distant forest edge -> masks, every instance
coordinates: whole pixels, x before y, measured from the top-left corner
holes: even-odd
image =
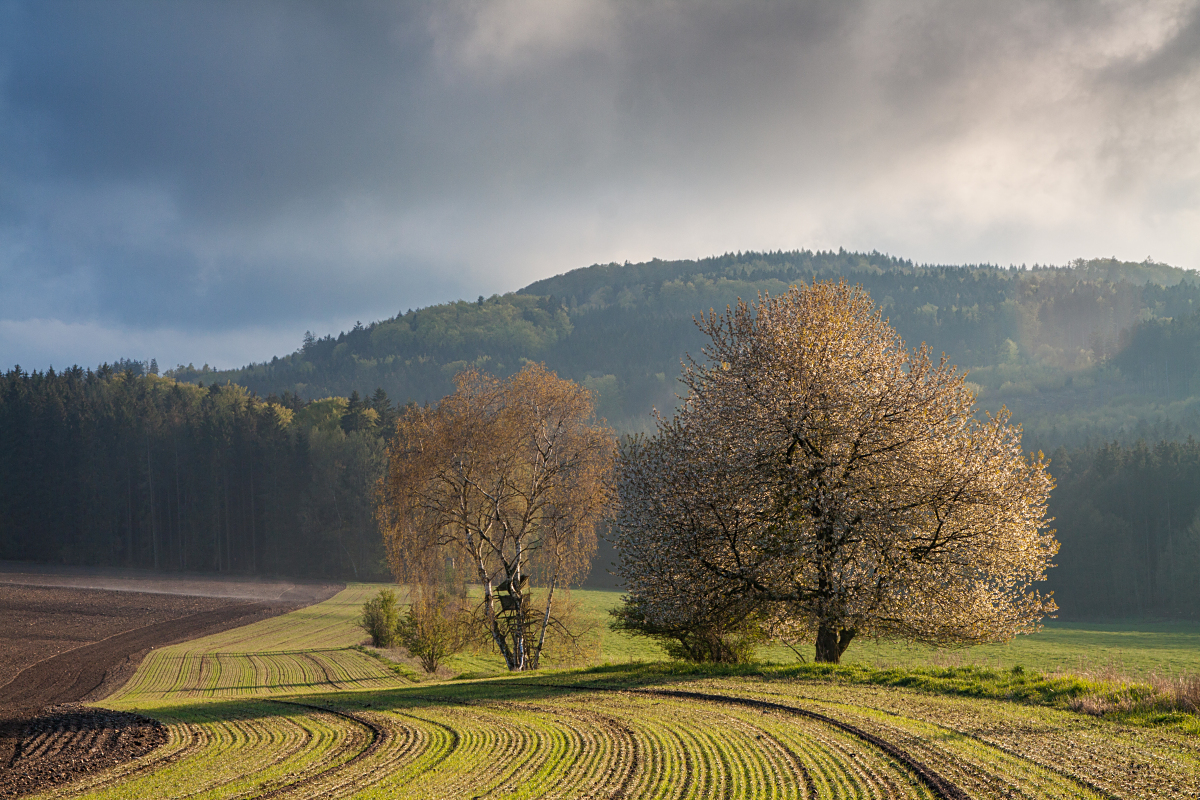
[[[305,403],[294,398],[256,398],[240,386],[216,383],[204,388],[161,377],[105,368],[87,372],[77,367],[60,373],[5,374],[0,386],[0,558],[168,570],[375,579],[385,577],[382,542],[374,518],[374,484],[387,465],[383,434],[393,418],[390,403],[377,397],[374,406],[340,397]]]
[[[387,576],[373,512],[373,487],[385,468],[385,442],[400,403],[435,401],[452,390],[452,375],[471,364],[505,376],[533,359],[597,391],[600,412],[623,432],[651,426],[650,409],[673,407],[681,357],[700,354],[702,341],[691,321],[693,314],[803,281],[843,277],[866,287],[910,345],[925,342],[971,372],[985,410],[1007,404],[1026,428],[1026,446],[1051,451],[1057,487],[1050,503],[1062,548],[1049,578],[1065,617],[1200,617],[1200,445],[1188,438],[1200,430],[1200,287],[1193,273],[1154,262],[1078,261],[1066,267],[921,266],[879,254],[797,252],[731,255],[697,261],[594,266],[538,282],[517,293],[425,308],[333,336],[311,337],[293,354],[231,372],[180,368],[158,376],[156,366],[134,361],[47,373],[11,370],[0,378],[0,558],[173,570],[373,579]],[[603,547],[592,569],[591,585],[612,584],[603,569],[614,555]]]

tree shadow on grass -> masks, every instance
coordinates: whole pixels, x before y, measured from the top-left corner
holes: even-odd
[[[552,671],[521,673],[481,679],[427,683],[390,689],[344,691],[223,699],[198,699],[184,702],[148,704],[137,712],[166,721],[196,724],[304,716],[317,708],[338,712],[408,710],[425,706],[470,705],[497,702],[526,702],[593,693],[655,687],[710,677],[726,677],[761,674],[752,669],[742,668],[731,670],[709,665],[699,668],[674,664],[634,664],[575,671]]]
[[[155,705],[141,712],[154,716],[190,721],[234,720],[248,716],[295,716],[309,713],[306,708],[325,708],[337,712],[410,710],[426,706],[472,705],[499,702],[529,702],[602,692],[666,689],[675,684],[723,678],[762,682],[805,680],[909,689],[944,695],[1012,700],[1061,707],[1073,697],[1094,692],[1097,688],[1080,678],[1042,675],[1033,671],[988,669],[974,666],[880,669],[860,664],[723,665],[676,662],[632,663],[569,671],[545,671],[372,690],[330,692],[230,700],[207,700],[171,705]]]

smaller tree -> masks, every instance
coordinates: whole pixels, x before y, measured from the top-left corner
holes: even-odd
[[[415,587],[407,610],[400,616],[396,631],[396,641],[420,662],[426,673],[434,673],[446,658],[463,650],[471,639],[472,621],[471,607],[464,591],[454,593],[441,586],[424,585]]]
[[[755,646],[768,638],[753,616],[740,613],[736,604],[720,605],[698,601],[683,614],[668,617],[661,614],[661,609],[641,597],[633,597],[609,613],[613,616],[610,626],[613,630],[658,640],[670,658],[694,662],[745,663],[753,662]]]
[[[362,605],[362,613],[357,622],[358,626],[370,635],[373,647],[389,647],[394,644],[399,616],[395,592],[389,589],[382,589]]]
[[[694,525],[710,525],[737,536],[749,522],[738,514],[738,497],[743,488],[735,481],[697,481],[696,473],[675,468],[684,459],[693,464],[703,443],[690,436],[678,421],[662,421],[660,433],[655,437],[635,436],[623,442],[617,488],[620,505],[613,529],[614,542],[622,554],[621,573],[629,592],[621,607],[612,610],[612,629],[658,640],[670,657],[695,662],[745,663],[752,660],[755,645],[769,638],[781,638],[788,627],[784,621],[768,617],[768,607],[747,597],[741,586],[705,568],[704,557],[684,542],[672,540],[673,530],[662,521],[682,516],[693,520]],[[706,511],[713,506],[725,512],[713,519]],[[694,527],[684,538],[696,538]]]
[[[511,671],[537,669],[545,647],[561,624],[556,596],[586,573],[596,546],[595,527],[608,510],[616,437],[594,414],[592,394],[586,389],[532,363],[505,381],[471,370],[456,376],[457,391],[433,407],[407,406],[389,445],[389,470],[380,488],[379,516],[393,572],[401,582],[421,583],[448,561],[478,582],[484,591],[479,618]],[[539,583],[546,591],[534,596]]]

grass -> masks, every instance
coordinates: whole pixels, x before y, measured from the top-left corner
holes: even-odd
[[[862,641],[853,643],[847,653],[847,660],[879,666],[918,666],[934,663],[948,666],[974,664],[1005,669],[1017,665],[1046,672],[1069,672],[1093,674],[1119,674],[1134,678],[1147,678],[1152,675],[1200,674],[1200,623],[1148,623],[1132,621],[1104,625],[1049,621],[1040,633],[1015,637],[1009,644],[980,646],[958,649],[939,649],[906,643]],[[786,648],[777,648],[770,653],[782,659]]]
[[[911,769],[855,734],[813,718],[659,694],[663,689],[757,699],[813,711],[900,746],[976,798],[1200,797],[1200,735],[1193,716],[1153,705],[1155,687],[1010,665],[1025,652],[1038,664],[1133,664],[1145,673],[1190,670],[1200,655],[1185,652],[1193,631],[1178,626],[1138,636],[1117,628],[1057,626],[1000,652],[934,652],[884,643],[856,642],[841,666],[798,663],[791,650],[777,663],[708,667],[663,661],[654,643],[606,630],[607,612],[620,599],[615,592],[575,591],[577,614],[596,625],[591,646],[595,663],[576,669],[477,679],[429,680],[362,646],[366,636],[352,624],[361,605],[379,587],[362,583],[313,608],[151,653],[129,684],[103,705],[146,712],[168,724],[170,743],[142,760],[71,785],[76,797],[278,797],[435,798],[466,796],[544,797],[931,797]],[[478,653],[454,658],[453,669],[479,674],[504,671],[497,655]],[[1092,652],[1099,641],[1116,642],[1107,653]],[[1170,653],[1166,668],[1155,658]]]
[[[882,668],[979,666],[1005,670],[1015,666],[1046,673],[1075,673],[1108,680],[1146,680],[1200,674],[1200,622],[1150,623],[1131,621],[1103,624],[1068,623],[1050,620],[1038,634],[1015,637],[1010,643],[960,648],[937,648],[904,642],[861,640],[854,641],[844,656],[844,662]],[[598,664],[665,660],[665,653],[655,641],[607,629],[610,610],[619,606],[620,592],[597,590],[574,590],[571,594],[580,618],[595,629]],[[502,674],[506,669],[498,655],[484,654],[455,657],[450,662],[451,669],[473,675]],[[772,645],[759,648],[758,660],[785,665],[798,662],[798,655],[786,646]],[[801,654],[811,660],[811,645],[799,648]]]

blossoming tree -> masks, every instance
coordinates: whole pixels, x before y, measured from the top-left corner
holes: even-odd
[[[817,283],[699,318],[698,325],[710,338],[702,361],[689,359],[682,374],[689,393],[674,419],[659,419],[657,434],[623,450],[615,535],[629,592],[622,615],[625,627],[675,639],[708,627],[708,637],[757,632],[790,642],[815,641],[816,661],[837,662],[855,636],[899,637],[935,644],[997,642],[1036,628],[1041,618],[1057,609],[1051,598],[1035,591],[1059,546],[1047,526],[1046,503],[1053,484],[1044,457],[1023,454],[1020,429],[1003,409],[994,417],[976,418],[974,395],[954,366],[932,361],[925,345],[910,353],[863,289],[841,283]]]

